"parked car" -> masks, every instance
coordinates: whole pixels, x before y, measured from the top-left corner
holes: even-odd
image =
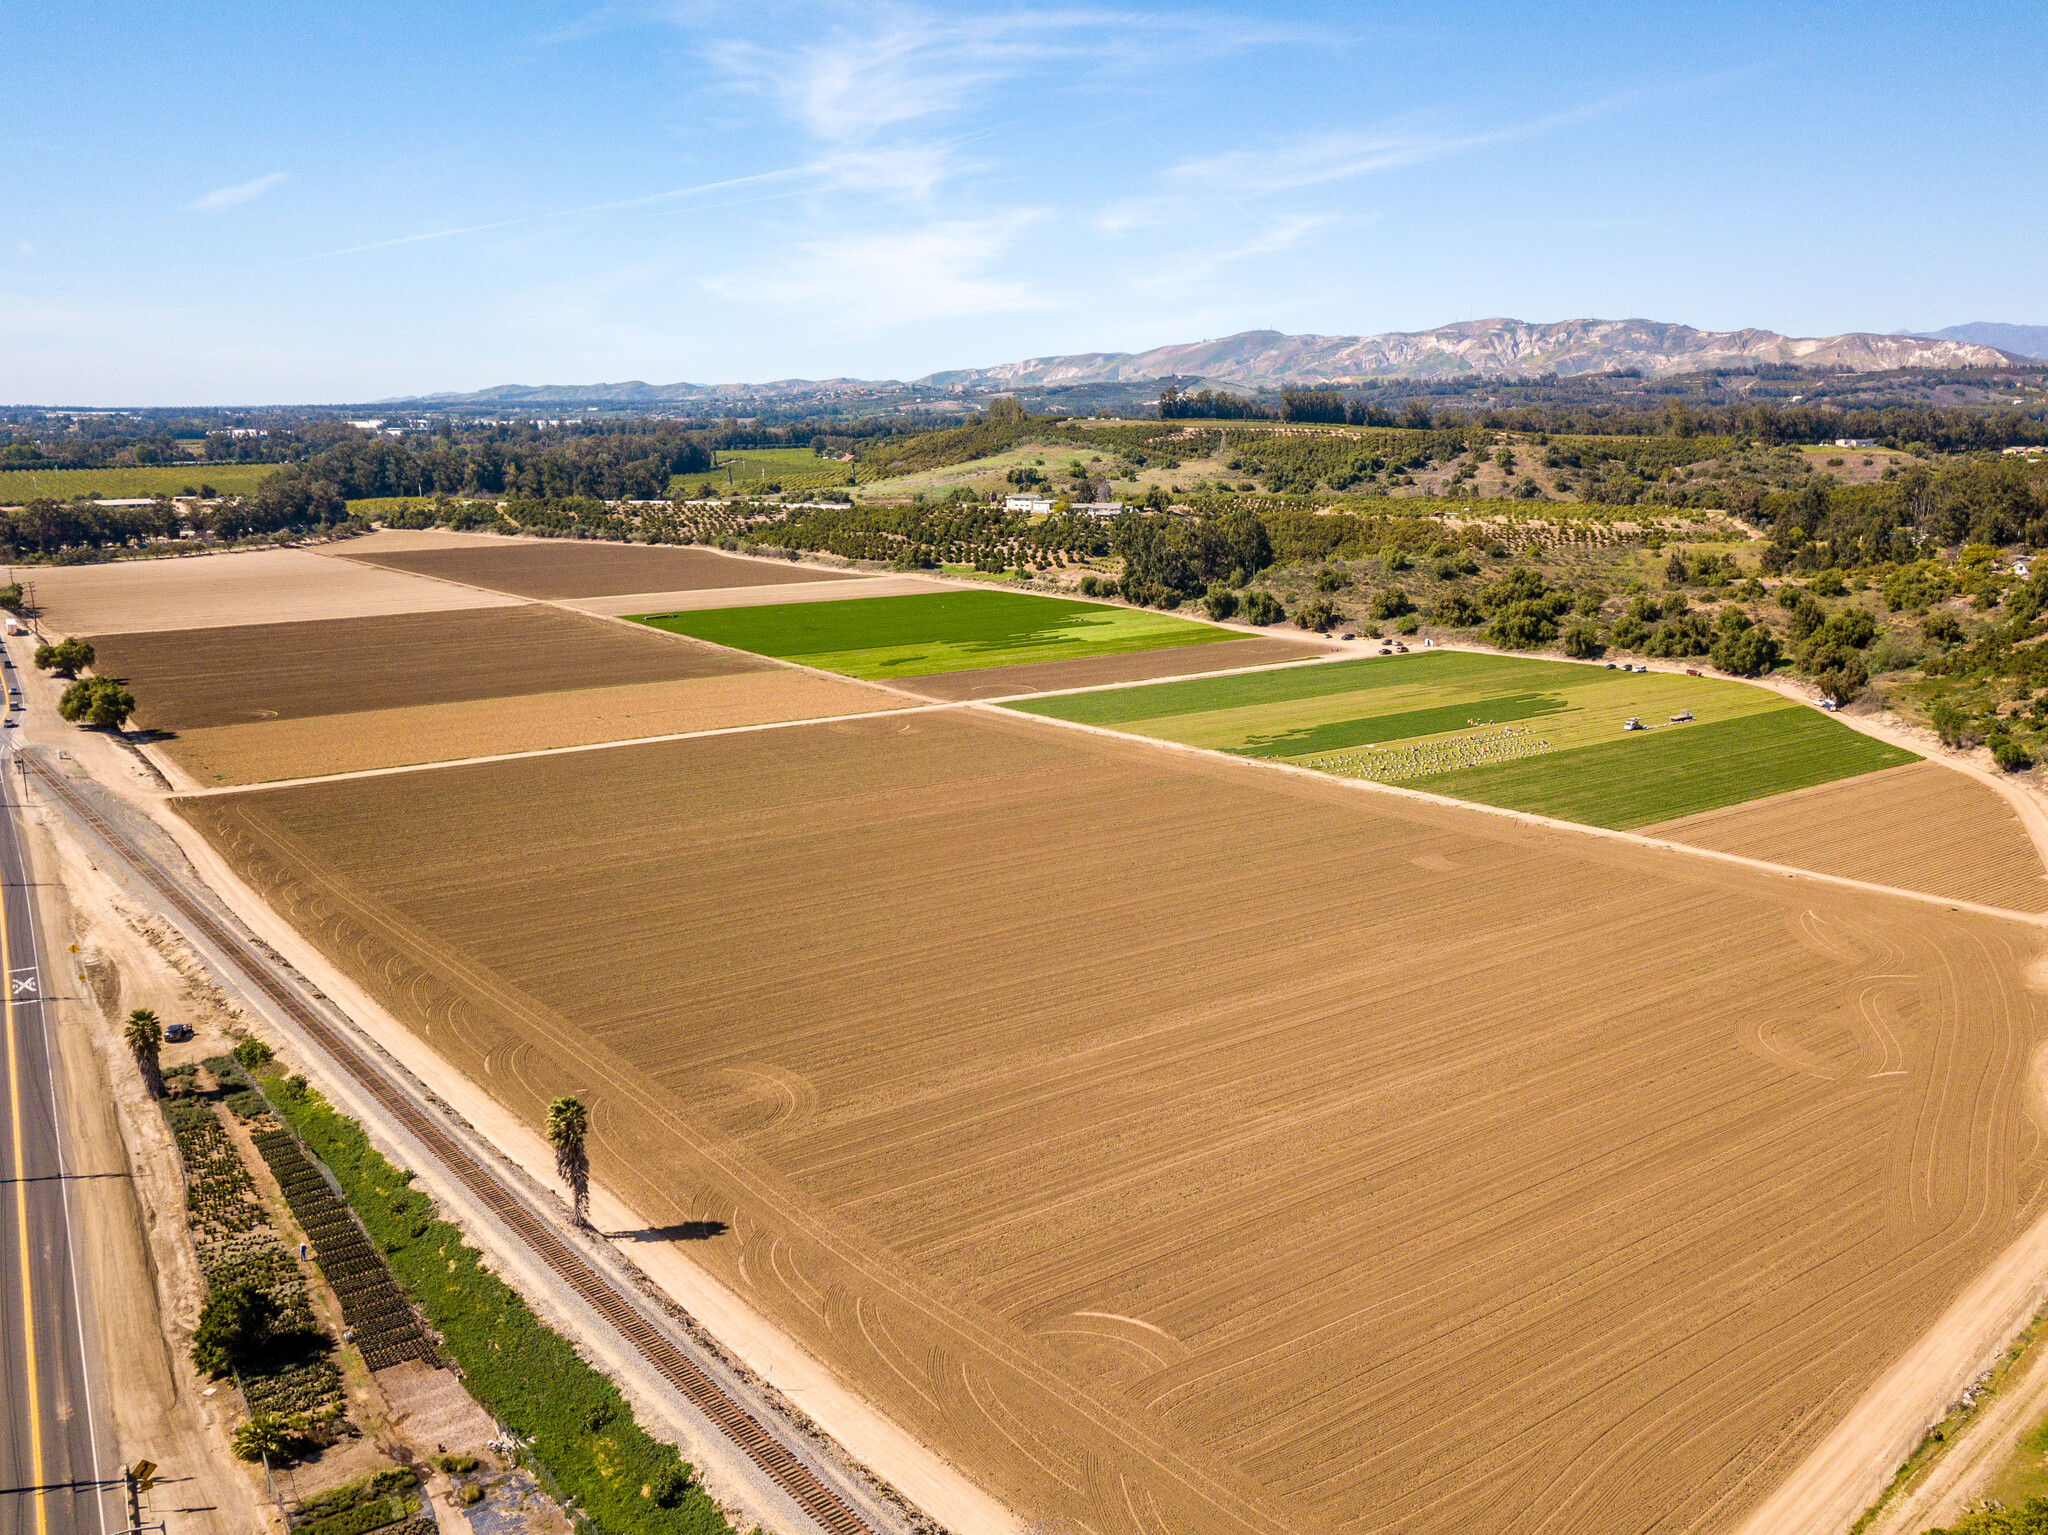
[[[181,1043],[190,1041],[193,1037],[193,1031],[189,1024],[175,1022],[164,1026],[164,1041],[171,1043]]]

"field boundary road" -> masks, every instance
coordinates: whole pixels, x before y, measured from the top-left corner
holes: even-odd
[[[460,1191],[466,1205],[571,1297],[592,1326],[619,1339],[650,1394],[682,1407],[701,1433],[723,1441],[756,1470],[758,1501],[792,1527],[843,1535],[897,1531],[910,1523],[900,1511],[832,1462],[753,1395],[728,1363],[703,1347],[641,1291],[641,1284],[617,1256],[568,1232],[548,1196],[525,1183],[393,1061],[290,972],[279,956],[187,888],[189,880],[166,868],[97,808],[72,782],[34,755],[23,753],[42,791],[75,828],[117,860],[166,907],[164,914],[236,993],[378,1110],[374,1127],[407,1149],[409,1164]]]

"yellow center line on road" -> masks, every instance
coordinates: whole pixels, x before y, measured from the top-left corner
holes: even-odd
[[[46,1478],[42,1432],[42,1407],[38,1387],[37,1351],[33,1301],[31,1242],[27,1200],[27,1175],[23,1138],[17,1020],[12,983],[11,949],[8,944],[4,908],[0,908],[0,985],[7,987],[4,1002],[13,1159],[20,1254],[25,1375],[27,1383],[27,1410],[30,1427],[33,1494],[37,1535],[48,1535]]]

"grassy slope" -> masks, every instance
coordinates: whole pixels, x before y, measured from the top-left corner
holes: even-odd
[[[0,472],[0,504],[21,504],[39,497],[65,499],[87,493],[110,499],[143,497],[158,494],[176,495],[206,483],[224,494],[252,495],[261,481],[281,467],[274,464],[210,465],[197,464],[127,468],[46,470],[16,470]]]
[[[1162,615],[1100,604],[1014,593],[974,591],[699,611],[640,618],[653,627],[858,678],[885,679],[1240,639],[1241,634]]]
[[[1610,827],[1638,826],[1916,760],[1765,691],[1730,682],[1666,672],[1642,674],[1488,654],[1445,652],[1304,667],[1237,677],[1194,680],[1030,701],[1008,707],[1244,755],[1298,760],[1370,744],[1442,740],[1467,735],[1475,719],[1493,725],[1527,720],[1554,749],[1523,761],[1402,780],[1408,787]],[[1621,720],[1634,714],[1653,726],[1645,732],[1620,734]],[[1696,714],[1693,724],[1658,727],[1683,709]]]
[[[822,458],[808,448],[722,450],[717,453],[717,469],[673,476],[669,488],[672,495],[678,488],[688,493],[707,481],[722,492],[727,485],[726,468],[732,469],[732,487],[737,493],[762,480],[779,482],[786,490],[853,485],[853,465]]]

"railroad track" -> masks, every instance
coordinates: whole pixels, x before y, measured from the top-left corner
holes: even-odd
[[[194,932],[232,959],[266,998],[311,1037],[341,1070],[424,1147],[649,1364],[830,1535],[879,1535],[874,1526],[828,1487],[753,1416],[646,1320],[620,1289],[528,1209],[510,1188],[386,1079],[351,1040],[311,1009],[252,948],[188,895],[63,779],[40,761],[20,753],[46,787],[144,880]]]

